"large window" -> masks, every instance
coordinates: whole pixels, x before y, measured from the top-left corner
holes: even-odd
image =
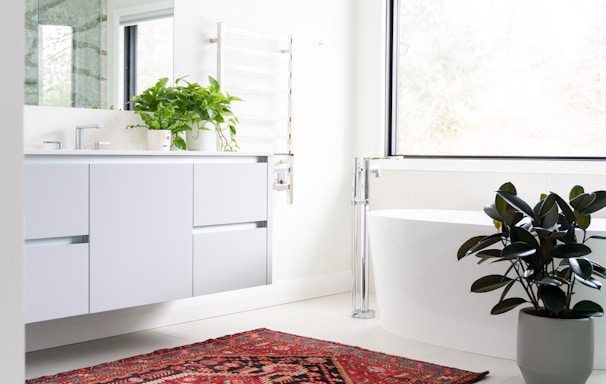
[[[398,0],[392,0],[394,5],[394,68],[397,99],[392,130],[392,154],[444,156],[606,157],[606,0]]]

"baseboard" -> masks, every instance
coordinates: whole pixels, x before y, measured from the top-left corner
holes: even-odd
[[[26,348],[27,352],[98,339],[192,321],[262,308],[351,291],[352,274],[348,271],[310,278],[277,281],[270,285],[192,298],[170,302],[87,315],[34,323],[26,325]]]

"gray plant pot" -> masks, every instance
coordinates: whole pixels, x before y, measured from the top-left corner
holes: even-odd
[[[584,384],[592,373],[594,357],[594,325],[593,318],[565,319],[548,318],[535,315],[533,308],[525,308],[519,311],[517,334],[517,363],[527,384]]]

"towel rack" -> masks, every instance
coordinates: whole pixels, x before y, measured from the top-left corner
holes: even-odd
[[[238,129],[238,140],[240,149],[272,152],[276,161],[274,165],[274,190],[286,192],[288,204],[293,204],[294,156],[293,136],[294,131],[293,108],[293,35],[284,36],[272,35],[228,26],[220,21],[217,25],[217,37],[209,40],[217,45],[217,79],[225,91],[237,95],[245,101],[232,106],[240,122]]]

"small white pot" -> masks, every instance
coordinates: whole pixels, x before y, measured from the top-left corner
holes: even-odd
[[[148,129],[147,139],[148,139],[148,150],[166,151],[170,151],[171,143],[171,130],[152,130]]]
[[[541,317],[534,315],[532,308],[525,308],[519,311],[517,338],[517,362],[526,384],[584,384],[592,373],[594,357],[594,327],[593,318],[565,319]]]
[[[195,128],[191,131],[187,131],[186,141],[188,149],[192,150],[205,151],[217,151],[217,138],[216,134],[214,130],[196,129]]]

